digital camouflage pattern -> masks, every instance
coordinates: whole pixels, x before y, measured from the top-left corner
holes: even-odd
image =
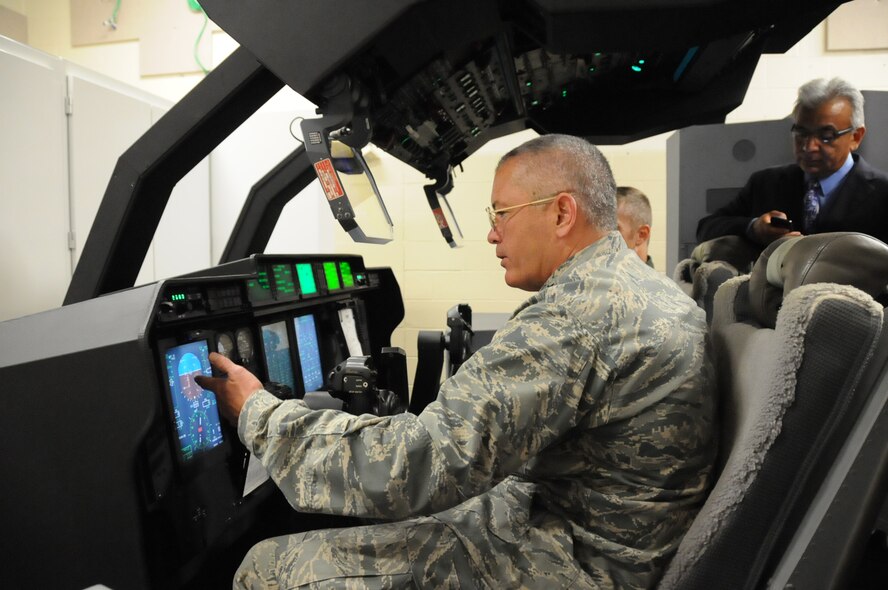
[[[646,266],[614,231],[562,264],[537,294],[527,300],[487,346],[479,350],[441,388],[439,396],[420,416],[406,414],[383,418],[325,410],[311,411],[301,401],[280,401],[264,391],[252,395],[239,421],[240,436],[267,469],[292,506],[298,510],[384,519],[397,522],[346,529],[311,532],[263,541],[248,553],[235,579],[235,587],[389,588],[394,587],[459,588],[647,588],[655,583],[703,501],[714,454],[712,380],[704,346],[706,330],[704,314],[673,282]]]

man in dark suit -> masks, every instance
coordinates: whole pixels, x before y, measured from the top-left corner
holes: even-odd
[[[793,112],[794,123],[791,129],[796,164],[765,169],[754,173],[734,200],[699,222],[696,236],[700,242],[726,235],[742,235],[761,245],[766,245],[782,236],[840,231],[860,231],[888,243],[888,175],[871,167],[859,155],[851,153],[860,145],[865,133],[862,93],[843,80],[835,78],[827,81],[820,78],[800,86]]]

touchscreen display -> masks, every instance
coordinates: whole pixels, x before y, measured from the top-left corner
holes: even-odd
[[[290,345],[285,322],[281,321],[273,324],[266,325],[261,327],[266,362],[270,381],[287,385],[292,392],[294,388],[293,370],[290,352]]]
[[[192,459],[195,455],[218,446],[222,443],[223,437],[216,399],[213,393],[203,389],[194,381],[194,377],[200,375],[211,376],[212,372],[209,360],[209,348],[206,341],[198,341],[171,347],[165,353],[167,375],[173,404],[173,411],[182,457],[187,461]]]
[[[314,315],[309,314],[294,318],[294,323],[303,378],[303,384],[306,392],[320,390],[324,383],[323,374]]]

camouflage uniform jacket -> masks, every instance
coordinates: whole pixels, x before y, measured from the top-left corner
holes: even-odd
[[[441,388],[438,399],[417,416],[406,414],[388,417],[356,416],[330,410],[310,411],[301,401],[280,401],[263,391],[252,395],[238,422],[242,440],[261,460],[290,502],[297,510],[396,520],[428,514],[454,532],[470,557],[473,578],[493,587],[549,587],[642,588],[654,585],[704,498],[713,457],[713,405],[710,370],[704,346],[706,327],[703,312],[671,281],[646,266],[614,231],[564,262],[537,293],[523,304],[487,346],[479,350]]]

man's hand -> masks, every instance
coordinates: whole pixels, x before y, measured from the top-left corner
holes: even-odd
[[[214,352],[209,355],[210,363],[217,371],[226,376],[220,378],[214,377],[198,376],[194,379],[200,387],[212,391],[216,396],[219,408],[223,416],[236,427],[242,409],[248,398],[255,392],[263,388],[262,384],[251,372],[220,354]]]
[[[786,236],[797,236],[802,234],[797,231],[791,231],[785,228],[775,226],[771,224],[771,217],[787,218],[786,214],[780,211],[773,210],[763,214],[754,221],[748,232],[749,236],[753,241],[766,246],[777,239]]]

